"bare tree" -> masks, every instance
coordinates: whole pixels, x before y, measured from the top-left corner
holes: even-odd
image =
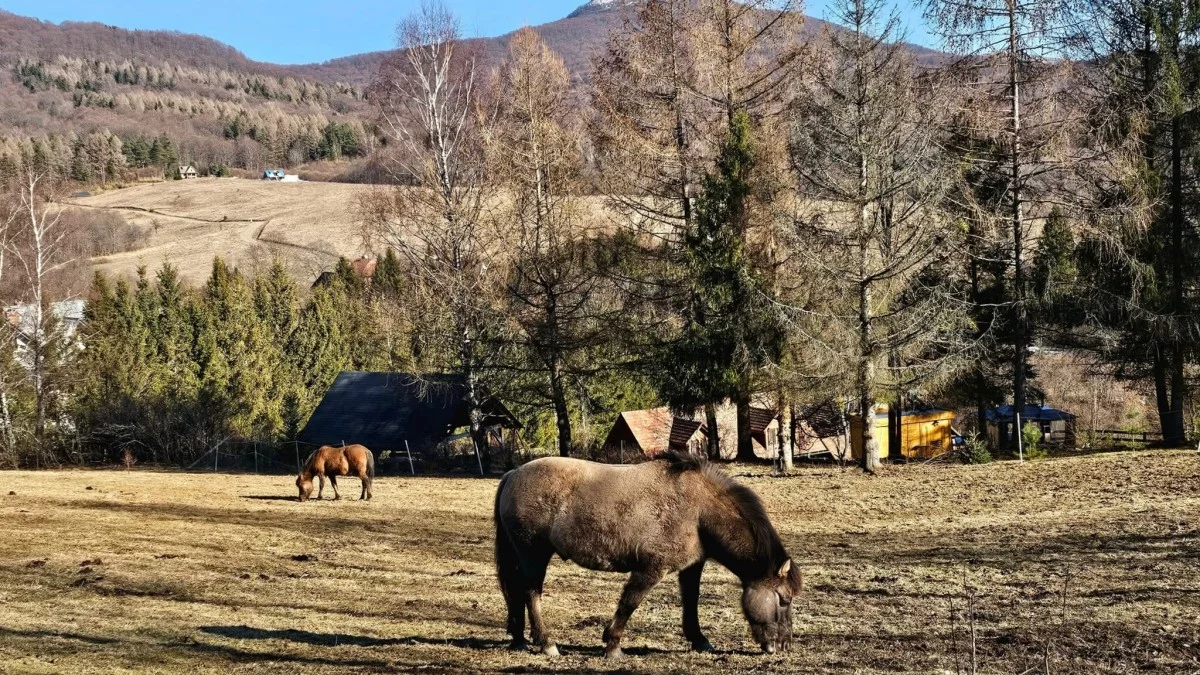
[[[20,322],[28,376],[35,400],[34,437],[39,458],[43,450],[48,420],[56,390],[55,375],[58,369],[62,342],[61,325],[53,314],[47,286],[51,274],[72,262],[64,254],[64,245],[70,234],[69,228],[63,226],[62,210],[52,205],[46,194],[53,191],[55,177],[28,163],[19,176],[17,188],[20,214],[16,221],[17,231],[9,241],[8,251],[28,282],[28,316],[22,316]]]
[[[585,357],[604,340],[603,324],[613,305],[603,305],[601,276],[594,263],[592,221],[594,217],[581,194],[581,118],[569,97],[569,75],[563,62],[532,29],[523,28],[510,40],[508,60],[495,84],[491,99],[495,101],[496,121],[489,143],[495,176],[506,192],[500,215],[512,237],[514,256],[508,289],[516,328],[516,341],[522,350],[512,368],[535,373],[534,396],[553,405],[557,426],[559,454],[567,457],[573,440],[568,398],[573,380],[578,381],[594,370]]]
[[[931,130],[937,126],[937,89],[930,80],[918,78],[899,37],[897,18],[886,16],[881,0],[842,0],[834,10],[847,31],[827,31],[807,96],[799,102],[791,157],[800,197],[794,246],[798,263],[834,293],[825,308],[807,307],[818,314],[807,334],[826,344],[811,351],[833,356],[833,372],[851,370],[861,419],[862,468],[873,473],[881,463],[874,431],[876,404],[883,392],[924,382],[945,366],[947,347],[961,326],[957,303],[949,302],[945,270],[937,269],[956,247],[953,224],[940,209],[952,180]]]
[[[416,318],[415,324],[429,348],[425,356],[460,374],[464,380],[472,436],[482,453],[488,449],[481,416],[481,373],[496,357],[492,333],[500,324],[497,312],[506,276],[500,258],[502,238],[490,212],[494,194],[487,177],[475,60],[461,40],[457,19],[441,4],[427,3],[397,27],[399,50],[382,64],[370,93],[378,106],[383,126],[398,152],[394,174],[401,187],[369,196],[360,206],[370,229],[397,251],[403,261]]]
[[[1004,156],[993,168],[1004,173],[1004,189],[990,217],[1006,221],[1010,237],[1008,251],[1012,293],[1008,329],[1012,336],[1013,356],[1012,386],[1014,411],[1023,412],[1027,394],[1029,349],[1032,340],[1026,276],[1025,250],[1032,217],[1045,216],[1045,196],[1051,175],[1062,166],[1061,158],[1052,157],[1053,150],[1064,145],[1062,136],[1069,116],[1057,105],[1065,89],[1052,80],[1067,77],[1063,71],[1067,64],[1058,59],[1073,14],[1069,0],[929,0],[927,14],[950,48],[963,56],[955,66],[966,75],[962,86],[979,90],[980,95],[969,97],[976,105],[964,119],[978,132],[995,139]]]

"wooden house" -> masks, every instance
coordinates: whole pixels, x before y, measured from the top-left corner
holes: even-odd
[[[373,258],[360,257],[351,262],[351,268],[357,276],[361,277],[366,285],[369,287],[377,266],[377,260]],[[329,286],[337,274],[329,269],[320,273],[313,283],[310,288],[325,287]]]
[[[197,169],[191,165],[181,165],[179,168],[179,174],[181,179],[196,179],[199,175]]]
[[[604,448],[625,453],[639,453],[649,457],[657,457],[671,450],[703,454],[707,442],[701,421],[687,419],[672,414],[667,407],[621,412],[604,442]]]
[[[850,455],[850,441],[845,410],[835,401],[831,399],[820,403],[798,406],[795,411],[794,429],[795,457],[812,457],[828,455],[836,459],[848,459]]]
[[[414,453],[426,451],[453,437],[455,431],[470,426],[469,410],[465,398],[465,385],[462,376],[439,374],[418,376],[411,374],[391,372],[360,372],[344,371],[337,376],[296,440],[310,447],[356,443],[365,445],[377,454],[384,450],[402,452],[409,448]],[[488,397],[481,404],[483,428],[493,430],[518,429],[522,426],[498,398]]]
[[[910,459],[928,459],[948,451],[953,447],[955,433],[951,429],[955,416],[954,412],[940,409],[901,411],[901,447],[897,453],[889,445],[888,420],[888,406],[880,406],[876,411],[874,433],[882,458],[899,457]],[[862,415],[849,415],[851,455],[854,459],[862,458]]]
[[[1020,417],[1020,427],[1030,423],[1037,425],[1041,432],[1043,442],[1068,447],[1074,447],[1076,439],[1076,417],[1073,413],[1043,405],[1026,405]],[[986,410],[986,427],[989,442],[992,448],[1002,447],[1008,444],[1013,437],[1014,429],[1013,407],[1009,405],[1000,405]]]

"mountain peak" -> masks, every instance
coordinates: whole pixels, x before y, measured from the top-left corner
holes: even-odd
[[[571,18],[613,10],[631,4],[635,0],[590,0],[569,14],[567,18]]]

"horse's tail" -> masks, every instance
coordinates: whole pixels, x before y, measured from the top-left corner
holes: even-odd
[[[503,522],[500,506],[501,498],[511,475],[511,471],[502,477],[497,489],[494,507],[495,539],[495,561],[497,577],[500,589],[506,601],[510,606],[515,602],[523,602],[522,593],[519,582],[521,575],[519,555],[511,538]]]
[[[373,482],[375,475],[375,460],[374,453],[370,449],[366,449],[366,458],[368,478]]]

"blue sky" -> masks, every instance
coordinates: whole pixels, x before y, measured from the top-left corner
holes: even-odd
[[[232,45],[254,60],[284,64],[317,62],[347,55],[390,48],[394,42],[394,24],[419,4],[419,0],[209,0],[0,0],[0,9],[49,21],[96,21],[129,29],[164,29],[204,35]],[[585,0],[443,0],[459,16],[467,36],[496,36],[526,25],[536,25],[562,18]],[[914,26],[909,35],[914,42],[929,43],[919,28],[920,11],[903,2],[905,18]],[[808,0],[805,12],[823,18],[826,0]]]

